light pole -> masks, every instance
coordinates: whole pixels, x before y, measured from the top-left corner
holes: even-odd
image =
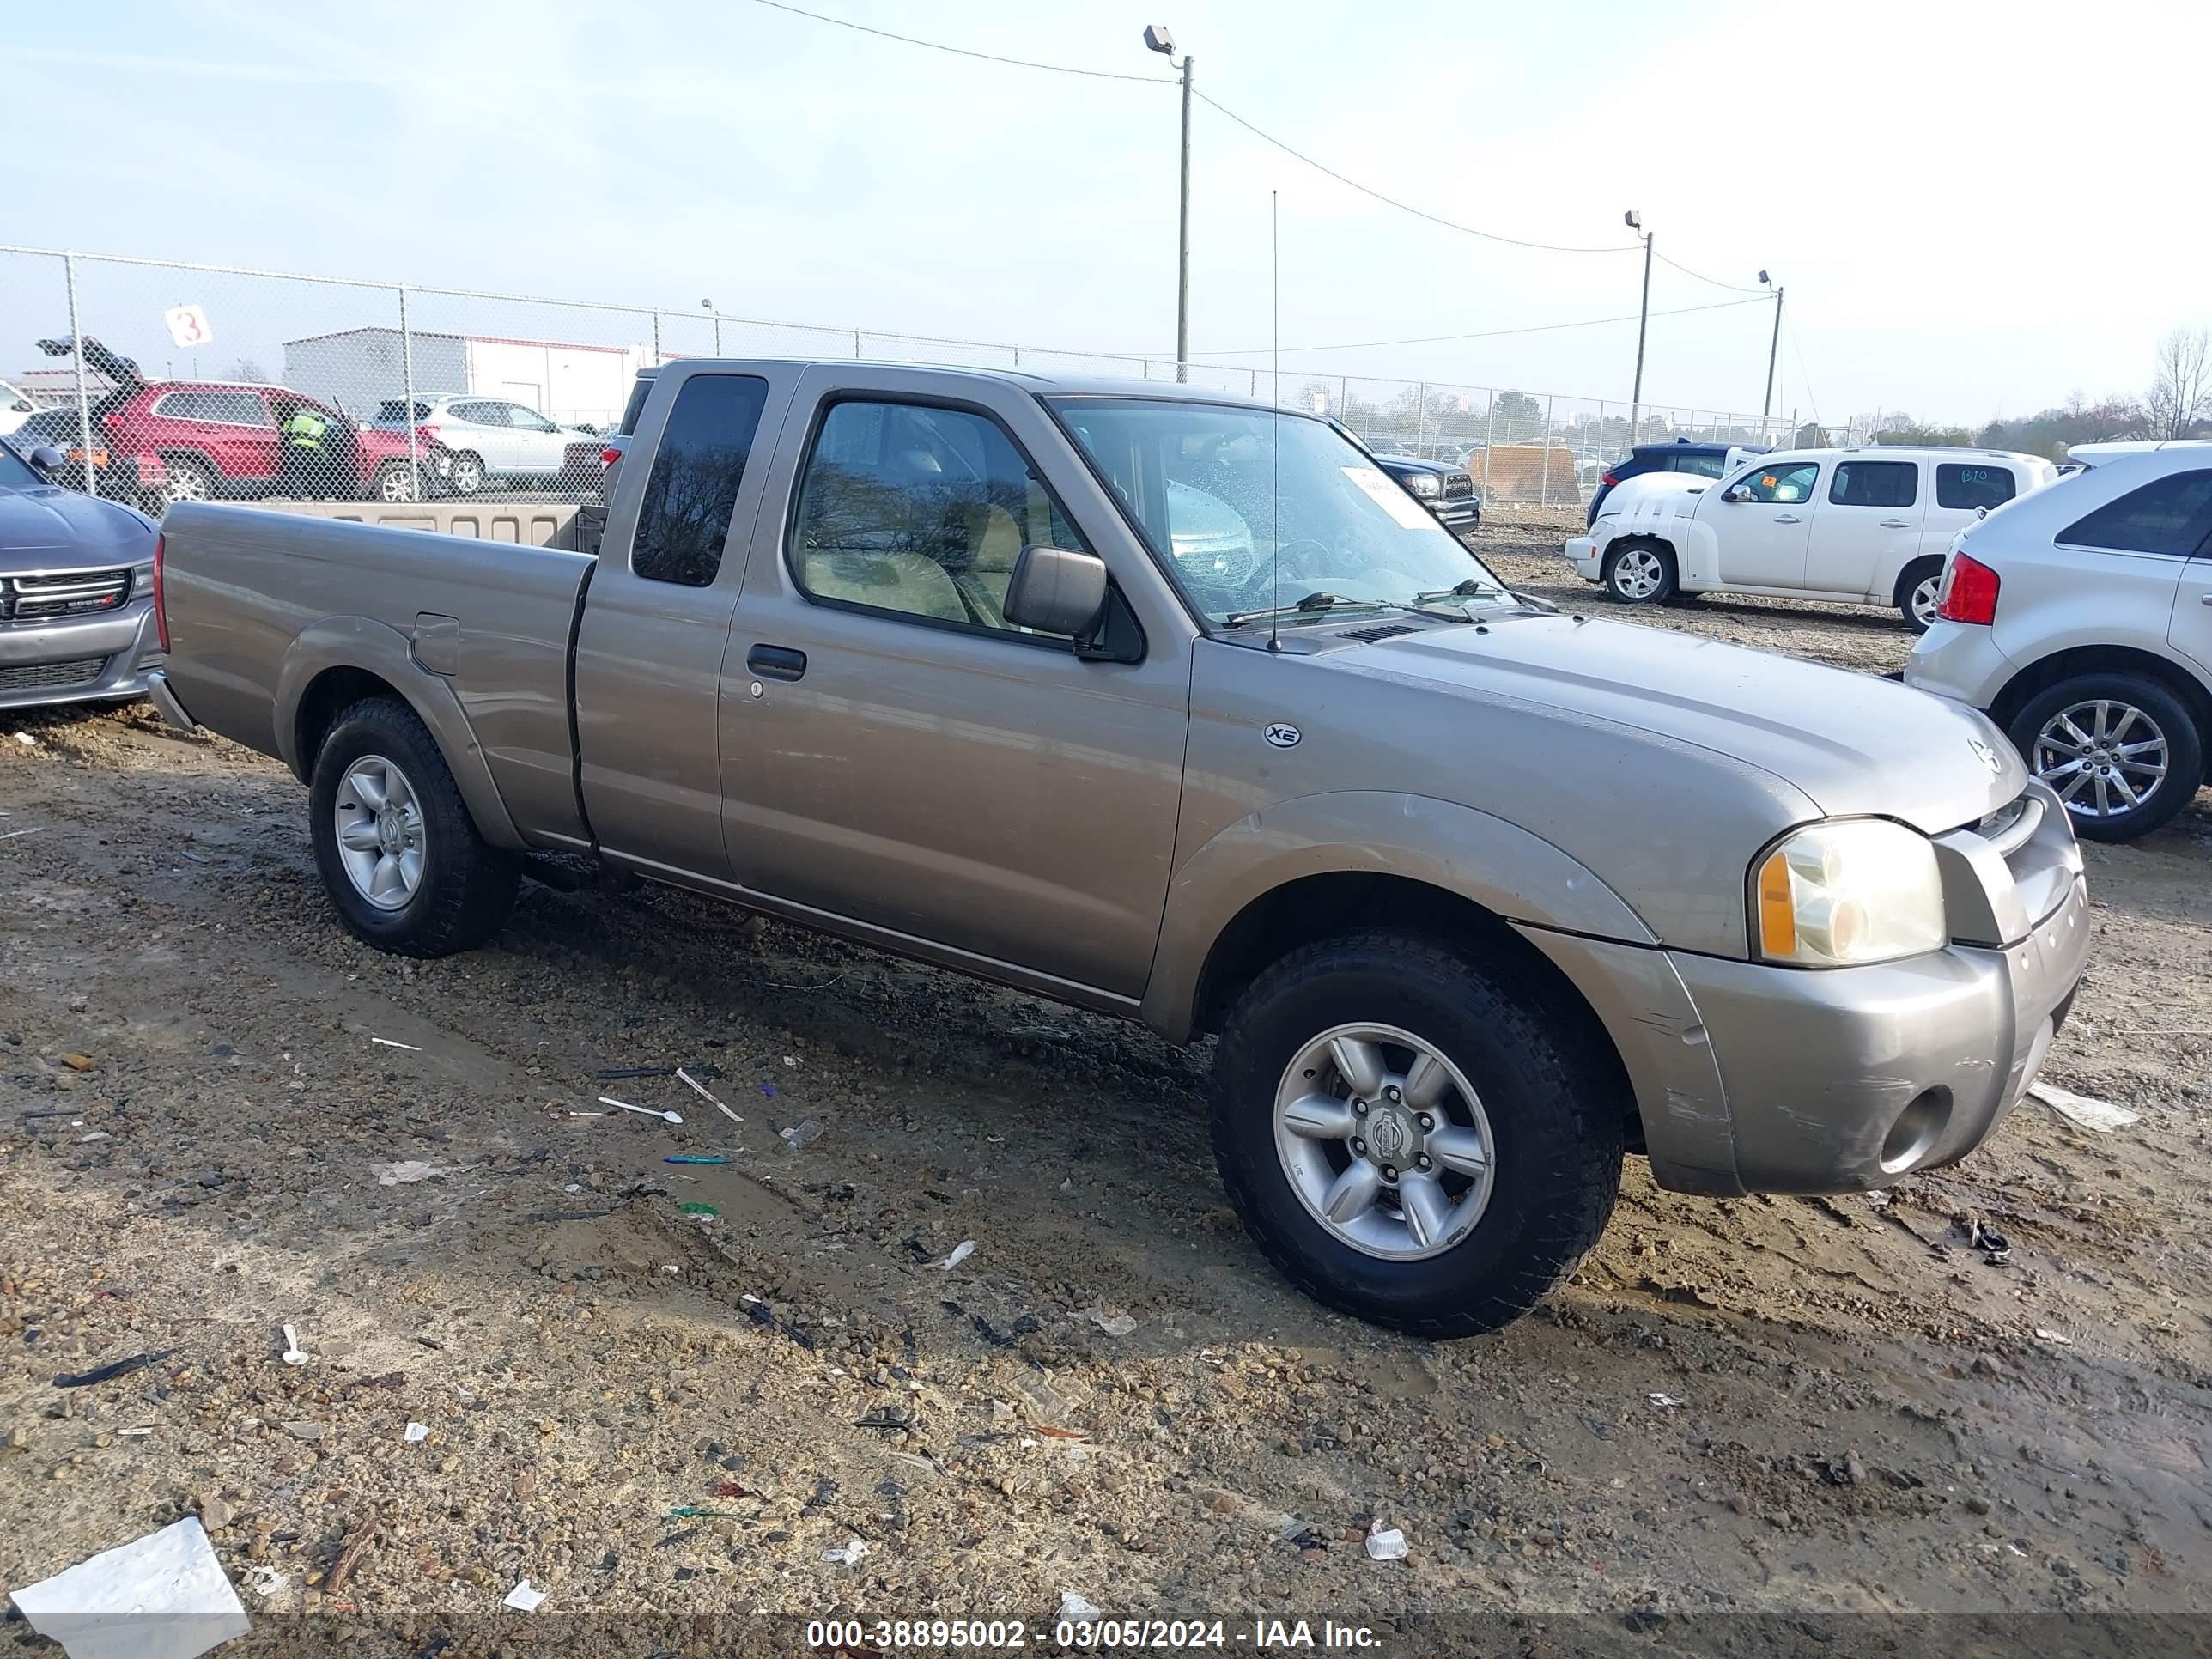
[[[1624,223],[1632,229],[1642,231],[1644,255],[1637,354],[1632,392],[1630,446],[1632,450],[1637,441],[1636,430],[1640,413],[1641,380],[1644,368],[1648,318],[1653,236],[1650,231],[1643,229],[1638,210],[1628,210],[1624,215]]]
[[[1778,341],[1784,290],[1780,285],[1772,284],[1768,270],[1762,269],[1758,272],[1758,279],[1761,284],[1773,286],[1775,307],[1765,398],[1762,402],[1762,422],[1769,416],[1778,355]]]
[[[700,303],[713,316],[714,346],[714,356],[719,358],[721,355],[722,341],[720,318],[711,298],[704,298]]]
[[[1188,382],[1190,272],[1190,162],[1191,150],[1192,58],[1186,52],[1181,61],[1181,120],[1176,358],[1178,382]],[[1164,26],[1152,25],[1146,27],[1143,37],[1146,47],[1175,61],[1173,36]]]

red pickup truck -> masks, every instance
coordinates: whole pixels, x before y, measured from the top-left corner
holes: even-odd
[[[417,444],[410,454],[409,434],[365,426],[330,404],[282,386],[217,380],[146,380],[135,363],[88,337],[82,341],[86,367],[100,372],[114,388],[91,410],[94,434],[118,462],[137,461],[149,483],[145,507],[155,513],[177,501],[299,494],[321,498],[416,501],[428,496],[438,459]],[[319,414],[328,422],[321,455],[307,466],[305,477],[287,477],[281,455],[283,423],[300,407]],[[44,349],[70,349],[67,341],[40,343]]]

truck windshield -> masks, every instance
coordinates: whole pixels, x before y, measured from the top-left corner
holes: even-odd
[[[1048,401],[1157,550],[1167,553],[1187,593],[1206,617],[1220,623],[1238,613],[1296,604],[1310,594],[1334,594],[1340,608],[1367,602],[1406,605],[1506,599],[1502,584],[1403,489],[1322,420],[1233,405],[1121,398],[1069,398]]]

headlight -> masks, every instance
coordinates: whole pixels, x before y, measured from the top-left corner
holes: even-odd
[[[1406,481],[1407,487],[1414,495],[1425,497],[1436,497],[1441,495],[1441,483],[1434,474],[1417,473],[1409,476]]]
[[[1765,854],[1752,872],[1753,937],[1760,958],[1810,967],[1853,965],[1891,960],[1939,949],[1948,941],[1945,908],[1934,846],[1926,837],[1893,822],[1863,819],[1814,824],[1792,833]]]

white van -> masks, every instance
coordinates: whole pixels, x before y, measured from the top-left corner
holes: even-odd
[[[1895,607],[1917,632],[1933,623],[1943,558],[1955,533],[2000,507],[2053,481],[2057,472],[2051,462],[2022,453],[1942,447],[1876,447],[1786,451],[1748,458],[1716,482],[1665,473],[1627,480],[1609,495],[1601,517],[1565,548],[1577,572],[1622,603],[1665,603],[1680,594],[1720,591]]]

